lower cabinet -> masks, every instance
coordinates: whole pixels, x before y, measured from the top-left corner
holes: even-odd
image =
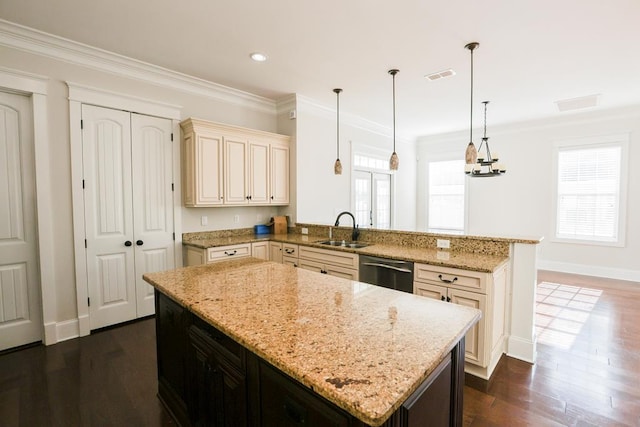
[[[271,365],[166,296],[155,290],[159,398],[180,426],[259,427],[286,427],[303,426],[314,427],[335,426],[366,427],[364,423]],[[460,426],[462,422],[462,405],[464,378],[464,343],[463,339],[406,401],[392,414],[382,427]]]

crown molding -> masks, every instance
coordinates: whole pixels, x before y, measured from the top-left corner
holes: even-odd
[[[158,66],[60,37],[7,21],[0,19],[0,45],[38,55],[137,80],[157,86],[206,97],[258,111],[275,114],[276,110],[276,102],[270,99],[174,71]]]

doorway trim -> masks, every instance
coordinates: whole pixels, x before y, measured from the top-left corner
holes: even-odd
[[[175,240],[174,245],[175,263],[176,267],[182,265],[181,207],[180,146],[179,142],[180,134],[179,122],[181,115],[181,106],[140,98],[91,87],[67,81],[69,93],[69,104],[72,190],[75,268],[77,306],[78,313],[77,336],[89,336],[90,330],[88,299],[87,267],[85,252],[85,237],[84,198],[82,184],[83,171],[82,154],[81,108],[82,104],[87,104],[164,118],[172,120],[172,131],[174,136],[173,157],[174,196],[173,205]]]
[[[49,143],[48,124],[47,92],[49,79],[47,77],[4,67],[0,67],[0,87],[15,91],[30,97],[32,106],[35,165],[36,195],[36,224],[38,247],[38,259],[41,305],[43,324],[43,339],[46,345],[57,342],[57,313],[55,273],[54,264],[54,235],[50,212],[52,211],[50,184]]]

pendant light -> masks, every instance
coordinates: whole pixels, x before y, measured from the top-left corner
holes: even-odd
[[[470,135],[469,142],[466,149],[465,154],[465,172],[470,172],[473,168],[476,162],[477,158],[477,151],[475,146],[473,142],[473,51],[480,46],[478,42],[472,42],[465,45],[465,48],[469,50],[471,55],[470,90]]]
[[[399,70],[397,69],[392,69],[387,72],[392,75],[393,83],[393,152],[390,159],[389,164],[390,170],[394,171],[398,170],[399,163],[399,159],[396,150],[396,119],[395,96],[395,77]]]
[[[466,173],[473,177],[482,177],[499,176],[507,172],[504,164],[498,163],[499,158],[497,153],[492,153],[489,146],[489,139],[486,135],[486,128],[487,106],[490,101],[483,101],[484,107],[484,131],[482,141],[477,152],[477,160],[470,170],[466,169]]]
[[[337,139],[336,137],[337,145],[337,153],[336,160],[334,166],[334,175],[342,175],[342,165],[339,156],[340,151],[339,148],[339,95],[343,90],[339,88],[335,88],[332,92],[336,93],[337,99]]]

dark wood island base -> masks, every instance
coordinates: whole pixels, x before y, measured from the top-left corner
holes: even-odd
[[[276,427],[299,426],[348,426],[361,427],[369,425],[281,371],[212,326],[156,289],[155,294],[158,373],[158,396],[177,422],[183,426],[253,426]],[[464,334],[463,337],[430,374],[387,420],[377,426],[398,427],[461,426],[464,377]]]

